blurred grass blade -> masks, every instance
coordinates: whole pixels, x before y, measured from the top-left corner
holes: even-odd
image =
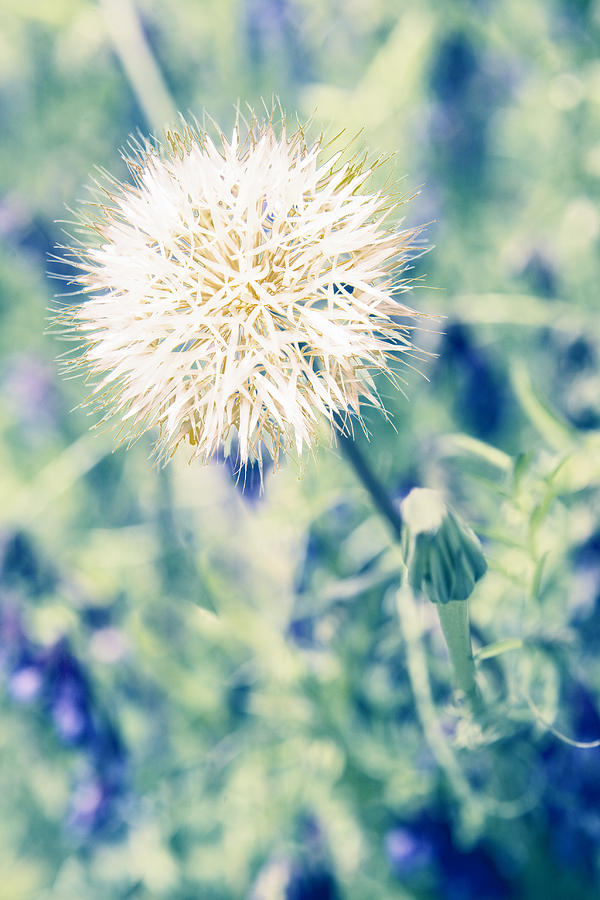
[[[484,646],[474,653],[474,657],[475,661],[481,661],[494,658],[508,652],[522,648],[524,643],[522,639],[518,638],[512,638],[494,642]]]
[[[452,303],[453,315],[469,325],[500,325],[549,329],[574,334],[597,327],[597,318],[594,310],[576,309],[573,304],[558,300],[552,303],[552,315],[550,319],[547,301],[529,294],[488,293],[484,294],[467,294],[454,297]]]
[[[69,445],[39,471],[28,486],[23,488],[6,511],[6,519],[28,524],[42,513],[63,494],[73,486],[106,456],[109,451],[106,446],[95,433],[85,433]]]
[[[531,422],[540,434],[553,449],[562,452],[572,447],[575,431],[552,410],[546,404],[539,396],[535,390],[526,366],[521,361],[515,361],[511,367],[511,379],[513,387],[523,410]]]
[[[478,457],[488,463],[495,468],[508,472],[512,465],[512,459],[508,454],[485,442],[464,433],[455,433],[444,436],[440,442],[443,454],[447,456],[467,454]]]

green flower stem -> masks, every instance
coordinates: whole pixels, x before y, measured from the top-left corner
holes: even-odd
[[[481,712],[484,704],[477,684],[471,643],[468,600],[464,599],[435,604],[447,646],[457,688],[463,692],[474,712]],[[401,543],[403,524],[402,516],[386,489],[351,436],[341,431],[338,426],[337,436],[344,455],[362,484],[369,494],[375,507],[387,522],[396,541]]]
[[[427,742],[455,797],[460,800],[459,813],[463,830],[465,835],[477,833],[485,818],[485,809],[481,797],[473,792],[453,749],[442,729],[432,693],[427,662],[422,637],[423,629],[419,619],[419,612],[405,573],[396,596],[396,605],[399,623],[406,645],[406,661],[417,713]]]
[[[457,688],[463,692],[475,711],[480,710],[483,703],[476,680],[475,667],[471,644],[468,600],[456,600],[445,603],[435,603],[454,673]]]
[[[396,541],[400,542],[402,535],[402,517],[400,511],[393,502],[388,492],[371,467],[353,438],[336,426],[337,437],[344,456],[353,468],[357,477],[369,494],[377,511],[383,516],[391,530]]]

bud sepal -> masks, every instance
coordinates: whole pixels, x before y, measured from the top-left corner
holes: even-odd
[[[413,591],[425,593],[432,602],[444,604],[449,602],[466,600],[472,592],[476,583],[486,573],[487,565],[479,541],[472,529],[447,506],[438,492],[430,489],[418,488],[412,490],[402,504],[402,514],[404,522],[403,550],[408,569],[409,582]]]

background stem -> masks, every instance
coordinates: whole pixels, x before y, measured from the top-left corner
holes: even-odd
[[[150,127],[158,134],[168,125],[176,121],[177,111],[160,69],[147,42],[135,4],[132,0],[100,0],[100,5],[103,9],[107,32],[141,109]]]

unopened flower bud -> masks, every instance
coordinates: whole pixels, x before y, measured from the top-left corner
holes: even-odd
[[[487,566],[479,540],[470,527],[445,504],[439,492],[429,489],[415,488],[402,503],[402,512],[404,523],[404,551],[408,569],[408,578],[412,589],[426,594],[433,602],[445,604],[450,601],[465,600],[470,596],[477,581],[485,574]]]

